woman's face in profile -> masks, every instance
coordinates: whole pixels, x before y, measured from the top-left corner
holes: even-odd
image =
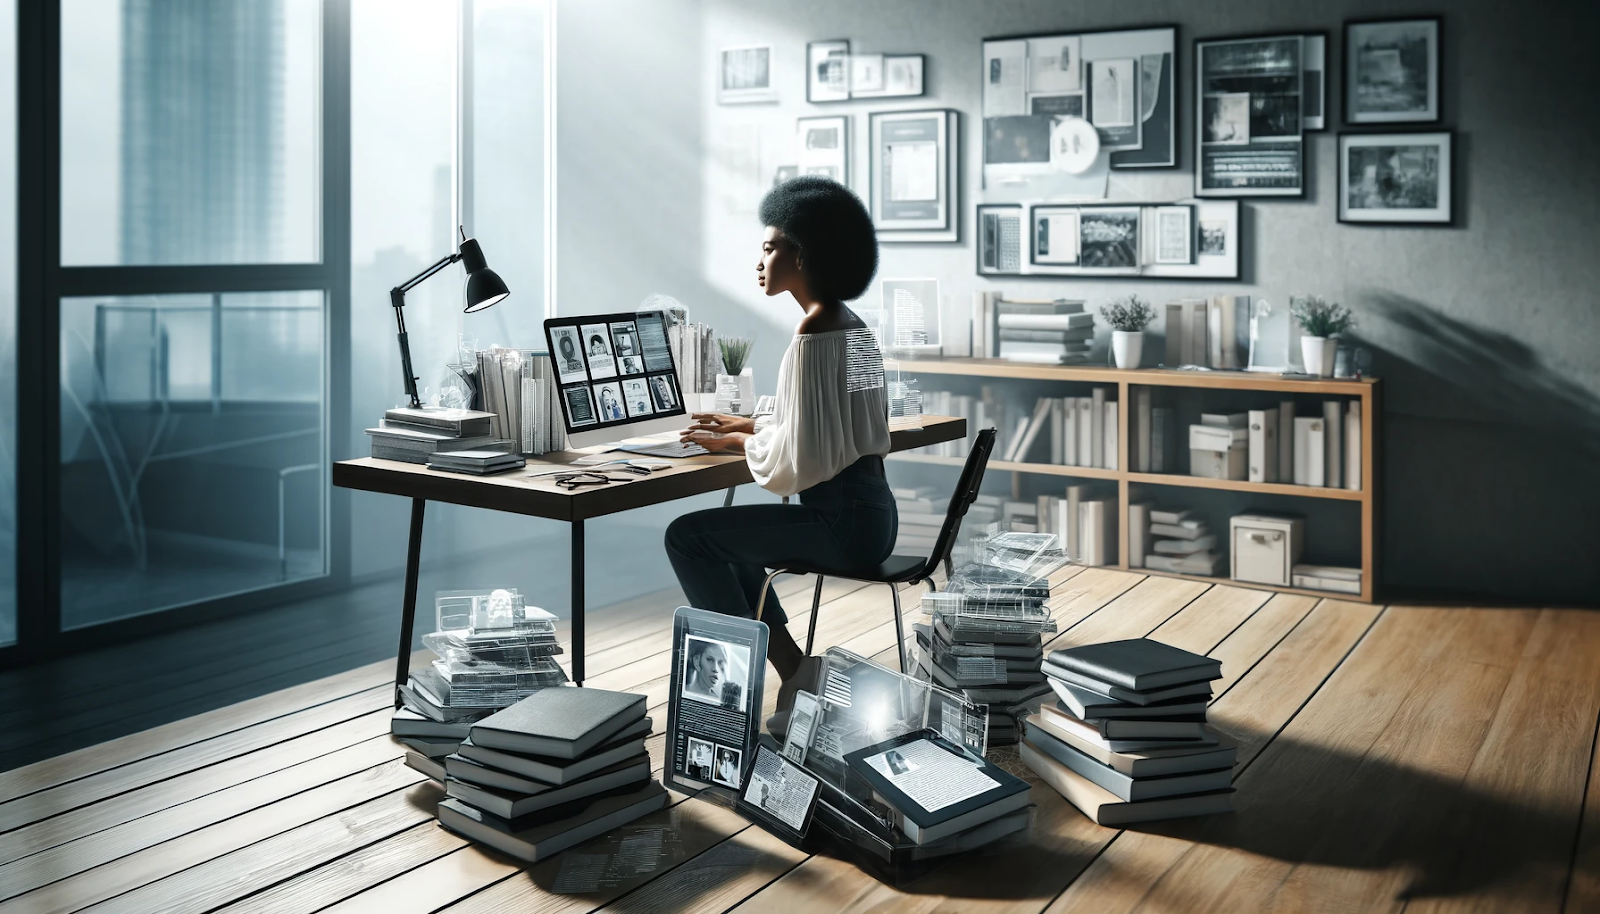
[[[766,228],[762,244],[762,255],[757,267],[758,281],[768,297],[796,290],[802,275],[797,260],[795,247],[778,228],[770,226]]]

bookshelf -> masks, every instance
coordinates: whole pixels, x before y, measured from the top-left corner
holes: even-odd
[[[1152,485],[1356,503],[1359,509],[1361,591],[1359,595],[1235,581],[1226,577],[1179,574],[1139,568],[1142,573],[1213,583],[1224,583],[1296,594],[1375,602],[1378,571],[1377,517],[1381,479],[1378,470],[1381,387],[1378,379],[1291,379],[1263,373],[1217,372],[1036,365],[994,359],[952,358],[937,360],[901,361],[902,370],[919,377],[965,377],[979,379],[1102,385],[1115,388],[1118,407],[1118,468],[1131,466],[1129,449],[1131,388],[1146,386],[1174,389],[1250,391],[1292,396],[1300,394],[1345,397],[1359,401],[1361,412],[1360,490],[1205,478],[1185,475],[1026,462],[990,461],[990,471],[1116,481],[1118,491],[1118,562],[1114,567],[1129,571],[1128,508],[1132,486]],[[890,456],[893,461],[958,467],[965,462],[962,458],[901,452]]]

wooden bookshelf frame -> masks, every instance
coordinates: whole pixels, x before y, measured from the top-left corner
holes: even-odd
[[[1359,595],[1252,583],[1246,585],[1288,593],[1375,602],[1378,588],[1378,511],[1381,480],[1378,472],[1381,389],[1379,379],[1294,379],[1273,374],[1226,371],[1216,372],[1033,365],[996,359],[952,358],[937,360],[899,361],[902,370],[917,376],[959,376],[979,378],[1115,385],[1118,405],[1118,470],[1053,464],[990,461],[989,470],[1116,481],[1118,485],[1118,561],[1114,567],[1130,571],[1127,515],[1131,485],[1158,485],[1358,502],[1360,506],[1362,588]],[[1138,473],[1130,470],[1131,388],[1141,386],[1199,389],[1216,389],[1348,397],[1361,402],[1361,490],[1203,478],[1177,474]],[[960,467],[965,461],[961,458],[903,452],[889,456],[893,461]],[[1231,578],[1182,574],[1139,568],[1142,573],[1213,583],[1236,583]]]

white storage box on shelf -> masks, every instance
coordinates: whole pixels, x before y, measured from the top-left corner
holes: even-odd
[[[1293,566],[1300,561],[1304,544],[1304,519],[1299,517],[1259,514],[1241,514],[1230,517],[1231,576],[1234,580],[1283,586],[1290,586]]]

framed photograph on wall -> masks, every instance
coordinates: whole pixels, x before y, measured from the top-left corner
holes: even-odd
[[[1303,105],[1305,35],[1280,36],[1196,41],[1196,193],[1197,197],[1304,196]]]
[[[717,100],[719,104],[734,104],[772,102],[778,99],[773,83],[771,46],[761,45],[720,49],[719,56]]]
[[[1079,208],[1079,265],[1081,272],[1088,274],[1138,274],[1140,265],[1141,208],[1137,206],[1085,206]]]
[[[850,144],[849,116],[833,116],[801,118],[796,119],[796,174],[801,175],[822,175],[847,186],[851,183],[848,164]]]
[[[910,242],[954,242],[959,239],[956,212],[959,170],[958,153],[958,113],[947,108],[916,111],[877,112],[869,114],[870,144],[869,208],[881,243]]]
[[[853,74],[850,94],[851,99],[872,98],[911,97],[924,95],[924,79],[925,59],[923,54],[875,54],[851,57],[852,74],[859,72],[856,61],[866,57],[878,65],[881,78],[873,80],[869,72],[863,72],[859,84]],[[860,65],[861,69],[870,71],[870,65]]]
[[[1079,263],[1080,223],[1079,210],[1076,206],[1036,205],[1030,208],[1030,262],[1036,266],[1075,266]]]
[[[1023,271],[1024,209],[1020,204],[991,204],[977,206],[977,271],[979,275],[1019,275]]]
[[[847,39],[809,42],[806,50],[807,69],[807,103],[823,103],[845,101],[850,99],[850,82],[851,76],[850,43]]]
[[[993,202],[1022,202],[1026,200],[1104,197],[1107,170],[1176,166],[1176,27],[1165,26],[1145,29],[1053,33],[984,39],[981,78],[984,141],[983,189]],[[1097,167],[1071,172],[1055,167],[1049,159],[1047,142],[1058,123],[1065,118],[1085,118],[1100,133]]]
[[[1339,180],[1338,221],[1348,223],[1426,225],[1448,225],[1453,221],[1452,178],[1452,135],[1451,131],[1399,134],[1339,134]]]
[[[1156,264],[1192,264],[1195,258],[1194,208],[1186,205],[1154,206],[1154,218],[1149,221],[1149,260]]]
[[[1441,18],[1430,17],[1344,23],[1345,70],[1345,122],[1353,124],[1430,123],[1441,119],[1439,82]]]

